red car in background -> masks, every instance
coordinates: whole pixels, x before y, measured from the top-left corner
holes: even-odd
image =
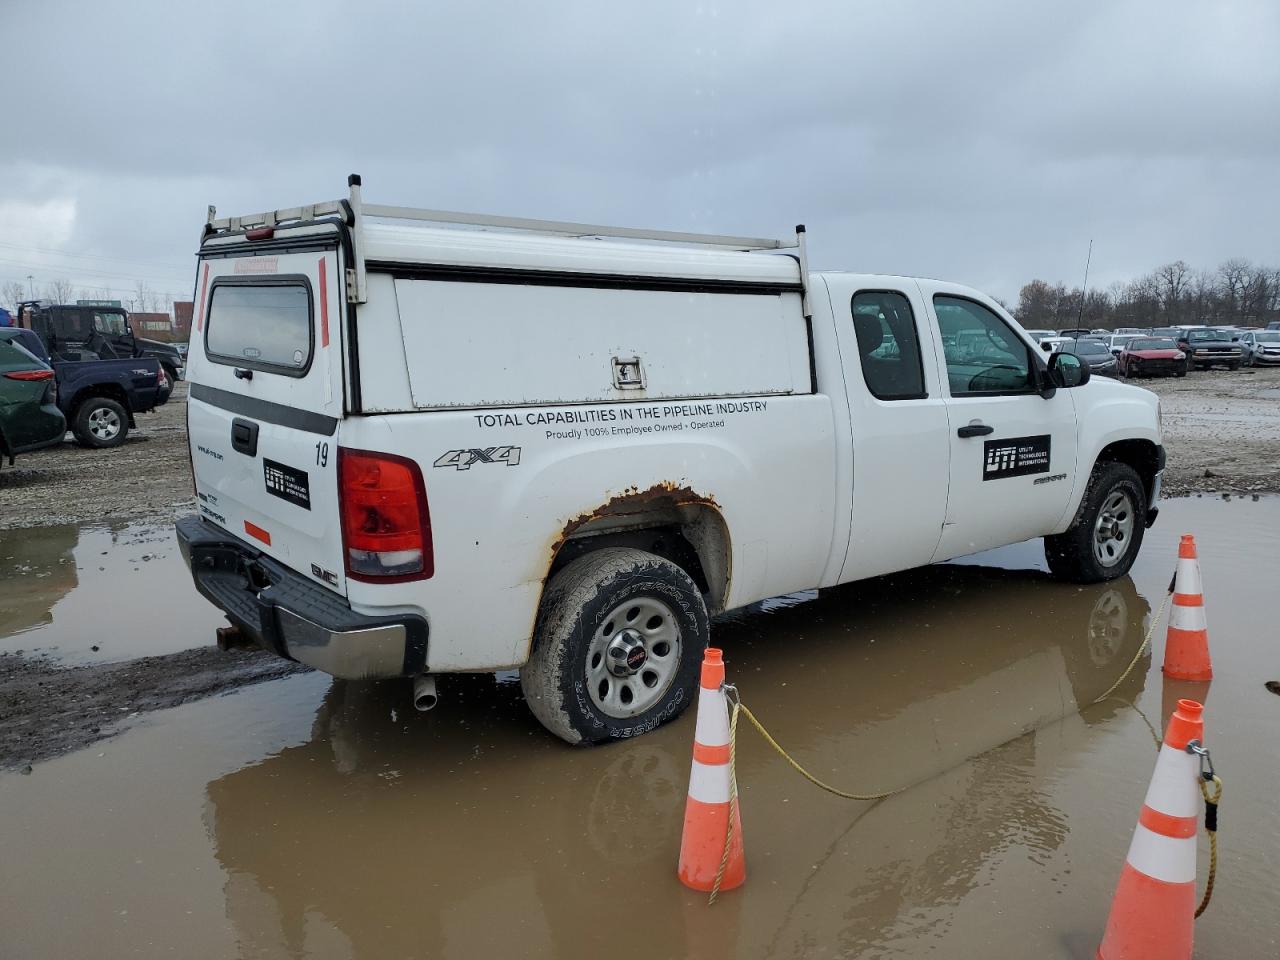
[[[1170,338],[1140,338],[1131,339],[1121,351],[1118,360],[1120,374],[1125,377],[1164,375],[1185,376],[1189,365],[1187,354]]]

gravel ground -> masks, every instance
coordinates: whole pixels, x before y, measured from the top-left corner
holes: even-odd
[[[120,448],[86,449],[73,442],[17,456],[13,467],[0,466],[0,529],[58,525],[68,523],[165,518],[196,510],[186,440],[186,415],[187,381],[180,381],[169,401],[154,412],[136,416],[137,425]]]
[[[68,667],[20,656],[0,656],[0,770],[19,768],[119,733],[138,715],[307,669],[258,652],[223,653],[210,647],[172,655],[144,658],[113,664]],[[0,469],[0,529],[119,519],[161,520],[195,510],[185,434],[186,383],[181,383],[168,403],[157,412],[139,417],[138,428],[122,448],[88,451],[72,444],[21,456],[15,467]],[[1184,378],[1141,381],[1161,397],[1168,461],[1163,492],[1170,497],[1205,492],[1240,494],[1280,491],[1280,368],[1194,373]]]
[[[1168,497],[1204,492],[1249,493],[1280,493],[1280,368],[1255,367],[1234,372],[1219,370],[1189,373],[1185,378],[1165,378],[1136,381],[1161,396],[1164,438],[1168,459],[1163,490]]]

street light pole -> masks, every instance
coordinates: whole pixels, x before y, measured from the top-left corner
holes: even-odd
[[[35,300],[33,279],[33,275],[28,275],[27,277],[29,284],[29,291],[31,300]]]

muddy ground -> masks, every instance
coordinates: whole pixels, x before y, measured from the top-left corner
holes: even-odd
[[[224,692],[301,669],[269,656],[245,653],[233,657],[208,649],[127,660],[123,663],[64,666],[43,657],[0,657],[0,770],[18,768],[119,733],[133,715]],[[87,451],[72,444],[22,456],[15,467],[0,470],[0,546],[5,546],[5,530],[140,519],[163,527],[175,516],[194,509],[185,434],[186,382],[160,411],[140,417],[138,427],[122,449]],[[1167,497],[1206,492],[1253,493],[1280,492],[1280,369],[1193,373],[1185,378],[1141,381],[1162,397],[1168,462],[1164,491]],[[9,546],[20,553],[30,548],[11,536]]]

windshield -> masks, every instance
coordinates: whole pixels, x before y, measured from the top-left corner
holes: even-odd
[[[1187,333],[1187,341],[1218,340],[1225,340],[1230,338],[1222,330],[1212,329],[1194,330]]]
[[[99,332],[109,336],[122,336],[129,333],[129,328],[125,316],[117,313],[94,312],[94,328]]]
[[[1131,351],[1148,350],[1177,350],[1176,345],[1174,341],[1169,339],[1138,339],[1131,342],[1128,347]]]
[[[1109,350],[1106,345],[1098,341],[1086,340],[1080,340],[1072,344],[1068,344],[1064,345],[1064,350],[1080,355],[1109,355]]]
[[[1280,343],[1280,331],[1276,332],[1264,332],[1256,334],[1256,339],[1258,342],[1273,343]]]

